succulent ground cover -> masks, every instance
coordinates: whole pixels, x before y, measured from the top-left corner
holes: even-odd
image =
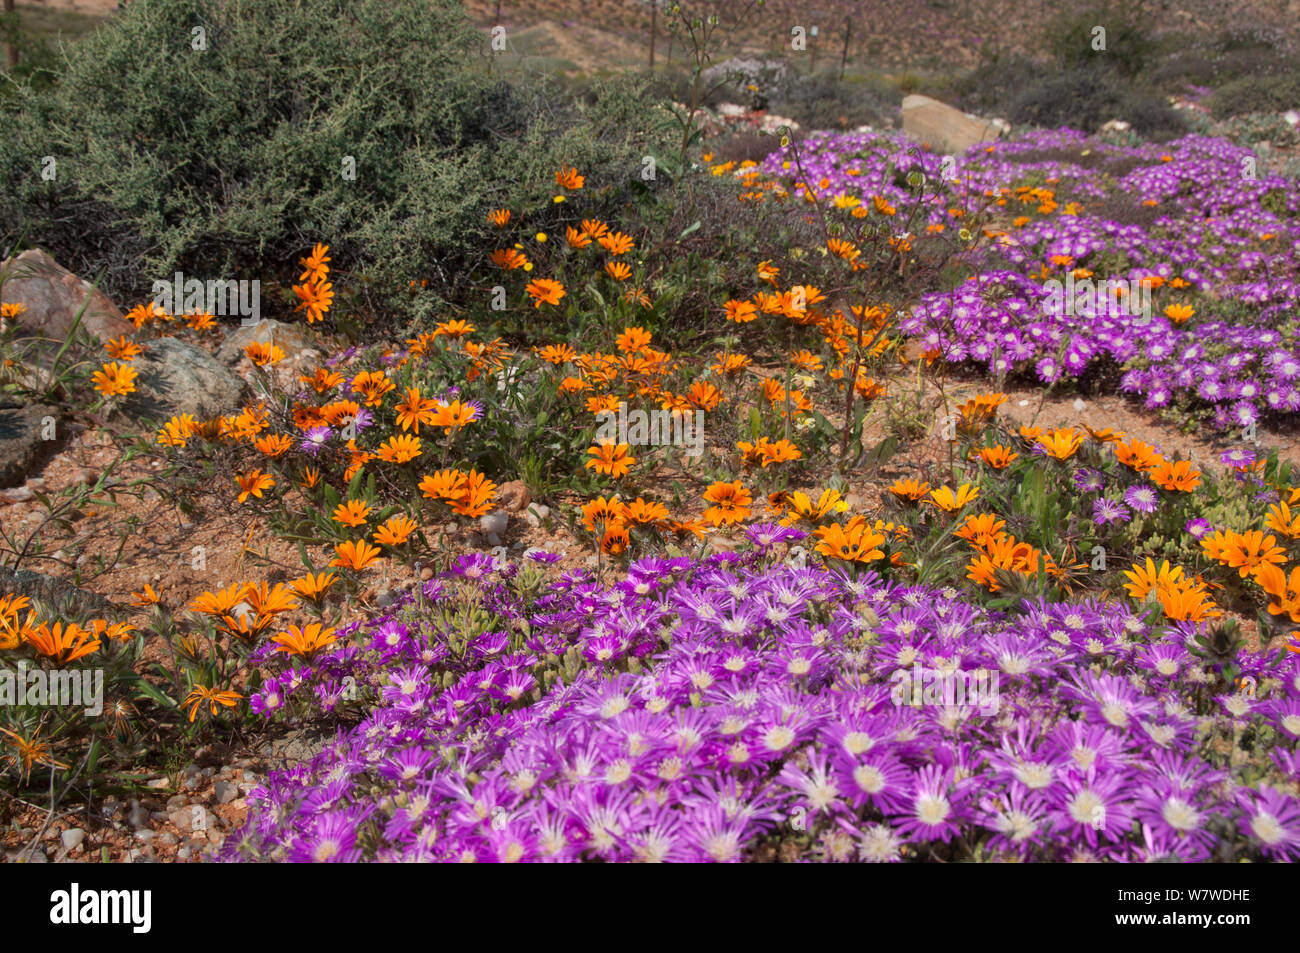
[[[155,461],[170,499],[240,510],[298,554],[295,576],[228,579],[182,598],[144,584],[115,615],[58,610],[14,592],[0,601],[0,652],[45,673],[103,670],[108,703],[96,717],[64,716],[37,705],[7,707],[4,755],[18,781],[126,762],[132,737],[156,721],[190,740],[290,723],[326,726],[334,741],[249,794],[247,821],[219,850],[224,860],[1294,860],[1300,851],[1296,748],[1300,722],[1300,478],[1264,437],[1295,426],[1300,356],[1296,339],[1297,184],[1250,171],[1242,149],[1201,136],[1129,149],[1065,132],[1041,133],[946,158],[874,134],[787,139],[762,164],[718,162],[702,151],[695,176],[788,241],[782,253],[732,248],[727,286],[688,329],[671,320],[685,277],[661,253],[679,236],[657,234],[644,216],[607,222],[583,208],[598,184],[568,165],[525,187],[552,193],[550,232],[531,227],[508,203],[484,211],[499,240],[472,277],[488,299],[394,342],[359,342],[292,371],[276,339],[246,345],[252,398],[239,411],[203,420],[181,413],[143,434],[118,431],[131,459]],[[1176,428],[1203,426],[1223,441],[1219,459],[1192,462],[1097,419],[1080,428],[1012,424],[1003,388],[1029,381],[1065,393],[1117,387]],[[137,386],[132,362],[163,336],[204,342],[216,318],[141,302],[127,314],[137,332],[70,358],[57,379],[108,427]],[[466,519],[501,537],[505,484],[517,479],[549,506],[549,521],[583,556],[470,541],[447,525]],[[292,294],[305,332],[315,333],[341,301],[330,247],[304,248]],[[357,606],[376,578],[402,569],[412,585],[383,607]],[[870,501],[854,488],[903,456],[913,465]],[[1070,281],[1109,290],[1067,302],[1052,290]]]

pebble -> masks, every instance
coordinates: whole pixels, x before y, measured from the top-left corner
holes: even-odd
[[[172,813],[184,806],[188,803],[188,799],[184,795],[178,794],[168,799],[166,806],[166,810],[168,814]]]
[[[497,491],[498,497],[506,509],[512,512],[518,512],[528,506],[531,500],[530,494],[525,484],[519,479],[502,484]]]
[[[64,848],[70,851],[74,849],[83,843],[85,836],[85,831],[80,828],[71,828],[61,832],[61,841]]]
[[[550,515],[550,508],[544,504],[534,503],[526,510],[525,517],[530,526],[537,527]]]
[[[420,579],[426,582],[432,579],[434,574],[432,569],[428,567],[420,569]]]
[[[508,513],[503,510],[497,510],[480,517],[479,526],[485,534],[499,536],[506,532],[509,519]]]
[[[139,830],[148,826],[150,819],[150,813],[139,801],[133,800],[130,803],[127,819],[132,828]]]
[[[21,486],[0,491],[0,496],[3,496],[9,503],[16,503],[29,501],[34,498],[34,491],[27,486]]]
[[[170,782],[166,777],[150,779],[146,784],[147,788],[159,790],[169,788]]]
[[[214,786],[213,793],[218,804],[226,804],[233,800],[238,796],[239,790],[237,785],[227,781],[217,781]]]
[[[139,840],[145,843],[151,842],[155,836],[155,832],[152,830],[145,829],[147,830],[141,830],[136,832],[135,837]]]
[[[375,601],[376,606],[381,609],[387,608],[394,604],[395,600],[395,595],[391,590],[383,589],[377,595]]]
[[[503,545],[502,538],[496,533],[489,533],[487,536],[487,544],[493,547],[498,547]]]
[[[164,831],[155,835],[154,843],[166,846],[171,846],[178,843],[178,838],[172,832]]]
[[[205,808],[200,805],[189,805],[169,814],[170,822],[182,831],[197,833],[206,829],[208,814]]]

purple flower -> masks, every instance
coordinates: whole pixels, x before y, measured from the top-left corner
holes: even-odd
[[[298,447],[304,451],[314,456],[330,439],[332,432],[328,426],[315,426],[306,430]]]
[[[1250,467],[1256,460],[1255,452],[1247,448],[1236,447],[1225,451],[1220,456],[1220,461],[1226,465],[1236,468]]]
[[[1093,501],[1093,521],[1098,525],[1106,525],[1113,522],[1123,523],[1128,521],[1130,515],[1128,509],[1121,503],[1104,498]]]
[[[1300,860],[1300,806],[1294,798],[1267,786],[1261,786],[1258,791],[1243,791],[1239,798],[1244,814],[1240,822],[1242,832],[1252,839],[1266,856],[1274,860]]]
[[[1195,518],[1188,521],[1185,525],[1184,530],[1198,540],[1212,532],[1213,528],[1211,524],[1207,519],[1201,518]]]
[[[1142,513],[1150,513],[1155,511],[1159,504],[1159,497],[1155,488],[1149,485],[1143,484],[1130,487],[1124,494],[1124,502],[1135,511]]]

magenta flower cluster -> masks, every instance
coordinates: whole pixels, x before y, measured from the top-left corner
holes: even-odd
[[[787,565],[772,554],[770,535],[751,530],[755,550],[703,559],[641,559],[614,585],[601,585],[587,572],[569,572],[529,599],[519,566],[471,555],[383,617],[350,628],[348,645],[267,680],[254,702],[269,718],[297,703],[319,712],[359,711],[317,758],[272,775],[251,797],[248,825],[223,846],[224,860],[351,861],[739,861],[781,854],[807,861],[993,860],[1300,859],[1300,762],[1300,657],[1284,652],[1238,658],[1258,692],[1246,697],[1223,688],[1213,664],[1193,655],[1192,625],[1165,625],[1122,602],[1029,602],[1006,614],[977,607],[953,591],[904,586],[871,572],[853,574]],[[1259,763],[1249,783],[1210,742],[1252,736]],[[472,603],[488,622],[468,631],[458,607]],[[977,697],[953,693],[956,674],[984,687]]]

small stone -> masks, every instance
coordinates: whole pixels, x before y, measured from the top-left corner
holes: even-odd
[[[1073,402],[1073,409],[1077,412],[1082,413],[1087,408],[1086,402],[1080,398],[1076,398]]]
[[[24,861],[28,863],[44,864],[49,862],[45,853],[41,849],[36,849],[29,853],[25,853],[21,855]]]
[[[153,843],[164,846],[173,846],[179,842],[177,836],[168,831],[164,831],[157,834],[153,839]]]
[[[167,789],[170,785],[169,779],[163,777],[159,778],[151,779],[145,783],[147,788],[158,790]]]
[[[192,854],[191,848],[187,846],[179,848],[176,855],[178,861],[188,861]]]
[[[166,806],[167,813],[170,814],[183,807],[188,803],[188,798],[182,794],[177,794],[168,799]]]
[[[200,805],[189,805],[171,813],[169,817],[172,824],[183,832],[192,832],[194,837],[206,829],[209,816],[205,808]]]
[[[428,567],[425,567],[420,570],[420,580],[426,582],[432,579],[434,574],[432,569]]]
[[[2,496],[10,503],[18,503],[28,501],[34,498],[34,494],[33,490],[26,486],[22,486],[0,491],[0,496]]]
[[[80,828],[71,828],[61,832],[61,841],[64,848],[70,851],[81,845],[85,837],[85,831]]]
[[[136,831],[135,837],[142,842],[149,843],[155,836],[155,832],[151,830],[144,830]]]
[[[549,517],[550,511],[549,507],[543,504],[538,503],[534,503],[526,509],[525,518],[529,525],[535,527],[539,526],[543,520]]]
[[[239,794],[238,786],[228,781],[217,781],[214,785],[213,791],[215,799],[218,804],[226,804],[235,799]]]
[[[458,524],[454,522],[449,522],[444,525],[443,530],[447,535],[455,535],[459,530]]]
[[[495,547],[503,546],[503,541],[499,535],[495,533],[489,533],[487,536],[488,545]]]
[[[478,532],[471,532],[466,535],[465,544],[471,548],[477,548],[483,546],[483,538]]]
[[[133,799],[130,803],[127,820],[131,827],[138,830],[148,826],[150,819],[149,811],[137,801]]]
[[[376,606],[382,609],[387,608],[393,605],[395,601],[395,595],[391,590],[385,589],[379,592],[376,596],[375,601]]]
[[[509,519],[508,513],[503,510],[496,510],[481,517],[478,523],[484,534],[499,536],[506,532]]]
[[[519,512],[527,507],[531,500],[531,496],[525,484],[519,480],[514,480],[503,484],[497,488],[497,497],[508,512]]]

